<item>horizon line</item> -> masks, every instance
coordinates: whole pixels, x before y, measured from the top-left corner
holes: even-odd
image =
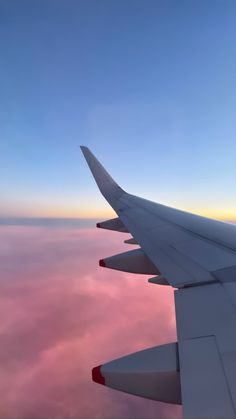
[[[114,218],[116,218],[116,214],[112,215],[113,214],[101,216],[100,214],[96,216],[81,216],[73,217],[67,216],[49,216],[41,215],[43,216],[27,215],[0,215],[0,226],[4,220],[6,223],[7,221],[11,222],[31,220],[32,221],[69,221],[73,222],[80,221],[89,221],[104,220]],[[211,216],[210,212],[206,215],[198,212],[191,212],[191,213],[207,218],[214,219],[227,222],[231,222],[236,223],[236,215],[233,217],[229,215],[220,217],[219,213],[217,218],[215,214]],[[185,211],[190,212],[191,211]]]

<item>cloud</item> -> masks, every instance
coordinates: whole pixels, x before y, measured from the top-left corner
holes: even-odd
[[[180,408],[146,400],[114,391],[95,384],[91,380],[91,371],[92,367],[129,353],[176,339],[173,294],[172,290],[147,283],[146,276],[127,274],[98,267],[98,259],[131,248],[123,243],[124,235],[86,228],[82,229],[23,226],[0,226],[0,260],[1,266],[0,289],[0,331],[1,335],[0,356],[1,371],[0,378],[0,417],[7,419],[26,419],[63,418],[74,419],[167,418],[182,417]]]

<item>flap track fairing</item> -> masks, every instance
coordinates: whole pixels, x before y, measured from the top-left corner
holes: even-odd
[[[131,273],[148,274],[159,275],[160,273],[156,267],[144,253],[140,248],[119,254],[100,260],[99,263],[100,266]]]
[[[92,372],[92,379],[96,382],[121,391],[154,400],[176,404],[181,404],[181,393],[179,367],[178,352],[178,343],[172,343],[151,348],[138,352],[129,355],[115,360],[103,365],[94,368]]]
[[[127,228],[125,226],[118,216],[117,218],[111,219],[101,222],[100,222],[96,224],[97,228],[99,228],[116,231],[121,232],[128,232]]]

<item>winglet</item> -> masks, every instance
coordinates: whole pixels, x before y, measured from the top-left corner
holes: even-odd
[[[81,149],[89,167],[100,190],[102,194],[110,204],[112,207],[116,201],[120,198],[124,191],[112,178],[109,174],[89,149],[85,146],[80,146]]]

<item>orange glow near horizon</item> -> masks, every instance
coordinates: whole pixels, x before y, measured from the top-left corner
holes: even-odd
[[[0,217],[6,217],[39,218],[72,218],[93,219],[100,218],[108,219],[116,217],[116,213],[111,208],[95,207],[96,208],[91,208],[80,210],[73,208],[65,210],[65,208],[45,208],[44,210],[34,211],[29,209],[26,211],[17,211],[9,213],[0,214]],[[209,208],[199,208],[186,207],[184,208],[178,208],[181,210],[202,216],[209,218],[218,219],[224,221],[232,221],[236,220],[236,213],[235,209],[231,209],[221,208],[217,209]]]
[[[201,209],[203,208],[184,208],[183,210],[185,211],[208,218],[216,219],[224,221],[231,221],[236,220],[236,213],[235,209],[231,209],[221,208],[222,209],[207,208]]]
[[[77,219],[93,219],[100,218],[109,219],[117,216],[113,210],[104,211],[95,209],[94,210],[80,211],[65,211],[55,210],[51,210],[40,211],[31,211],[11,212],[11,214],[0,214],[0,219],[1,217],[18,218],[54,218]]]
[[[63,201],[55,199],[56,200],[50,202],[47,200],[44,201],[40,200],[37,202],[33,201],[19,200],[12,201],[7,205],[3,203],[0,204],[0,217],[12,217],[16,218],[21,217],[28,218],[61,218],[106,219],[116,217],[115,211],[105,201],[102,196],[98,195],[92,198],[91,196],[86,197],[82,196],[79,200],[67,199]],[[205,217],[228,221],[236,220],[236,209],[233,202],[227,202],[224,207],[220,202],[210,202],[206,200],[198,202],[186,202],[166,200],[162,199],[160,203],[165,205]],[[155,202],[158,199],[154,197],[151,201]]]
[[[0,215],[0,217],[15,218],[55,218],[76,219],[80,218],[85,219],[108,219],[112,218],[117,217],[116,213],[112,209],[107,211],[94,209],[95,210],[79,211],[57,211],[53,210],[36,212],[19,212],[8,214]],[[235,211],[231,210],[218,210],[206,209],[202,210],[191,208],[186,209],[182,209],[187,212],[188,212],[205,217],[223,221],[228,222],[236,222],[236,215]]]

